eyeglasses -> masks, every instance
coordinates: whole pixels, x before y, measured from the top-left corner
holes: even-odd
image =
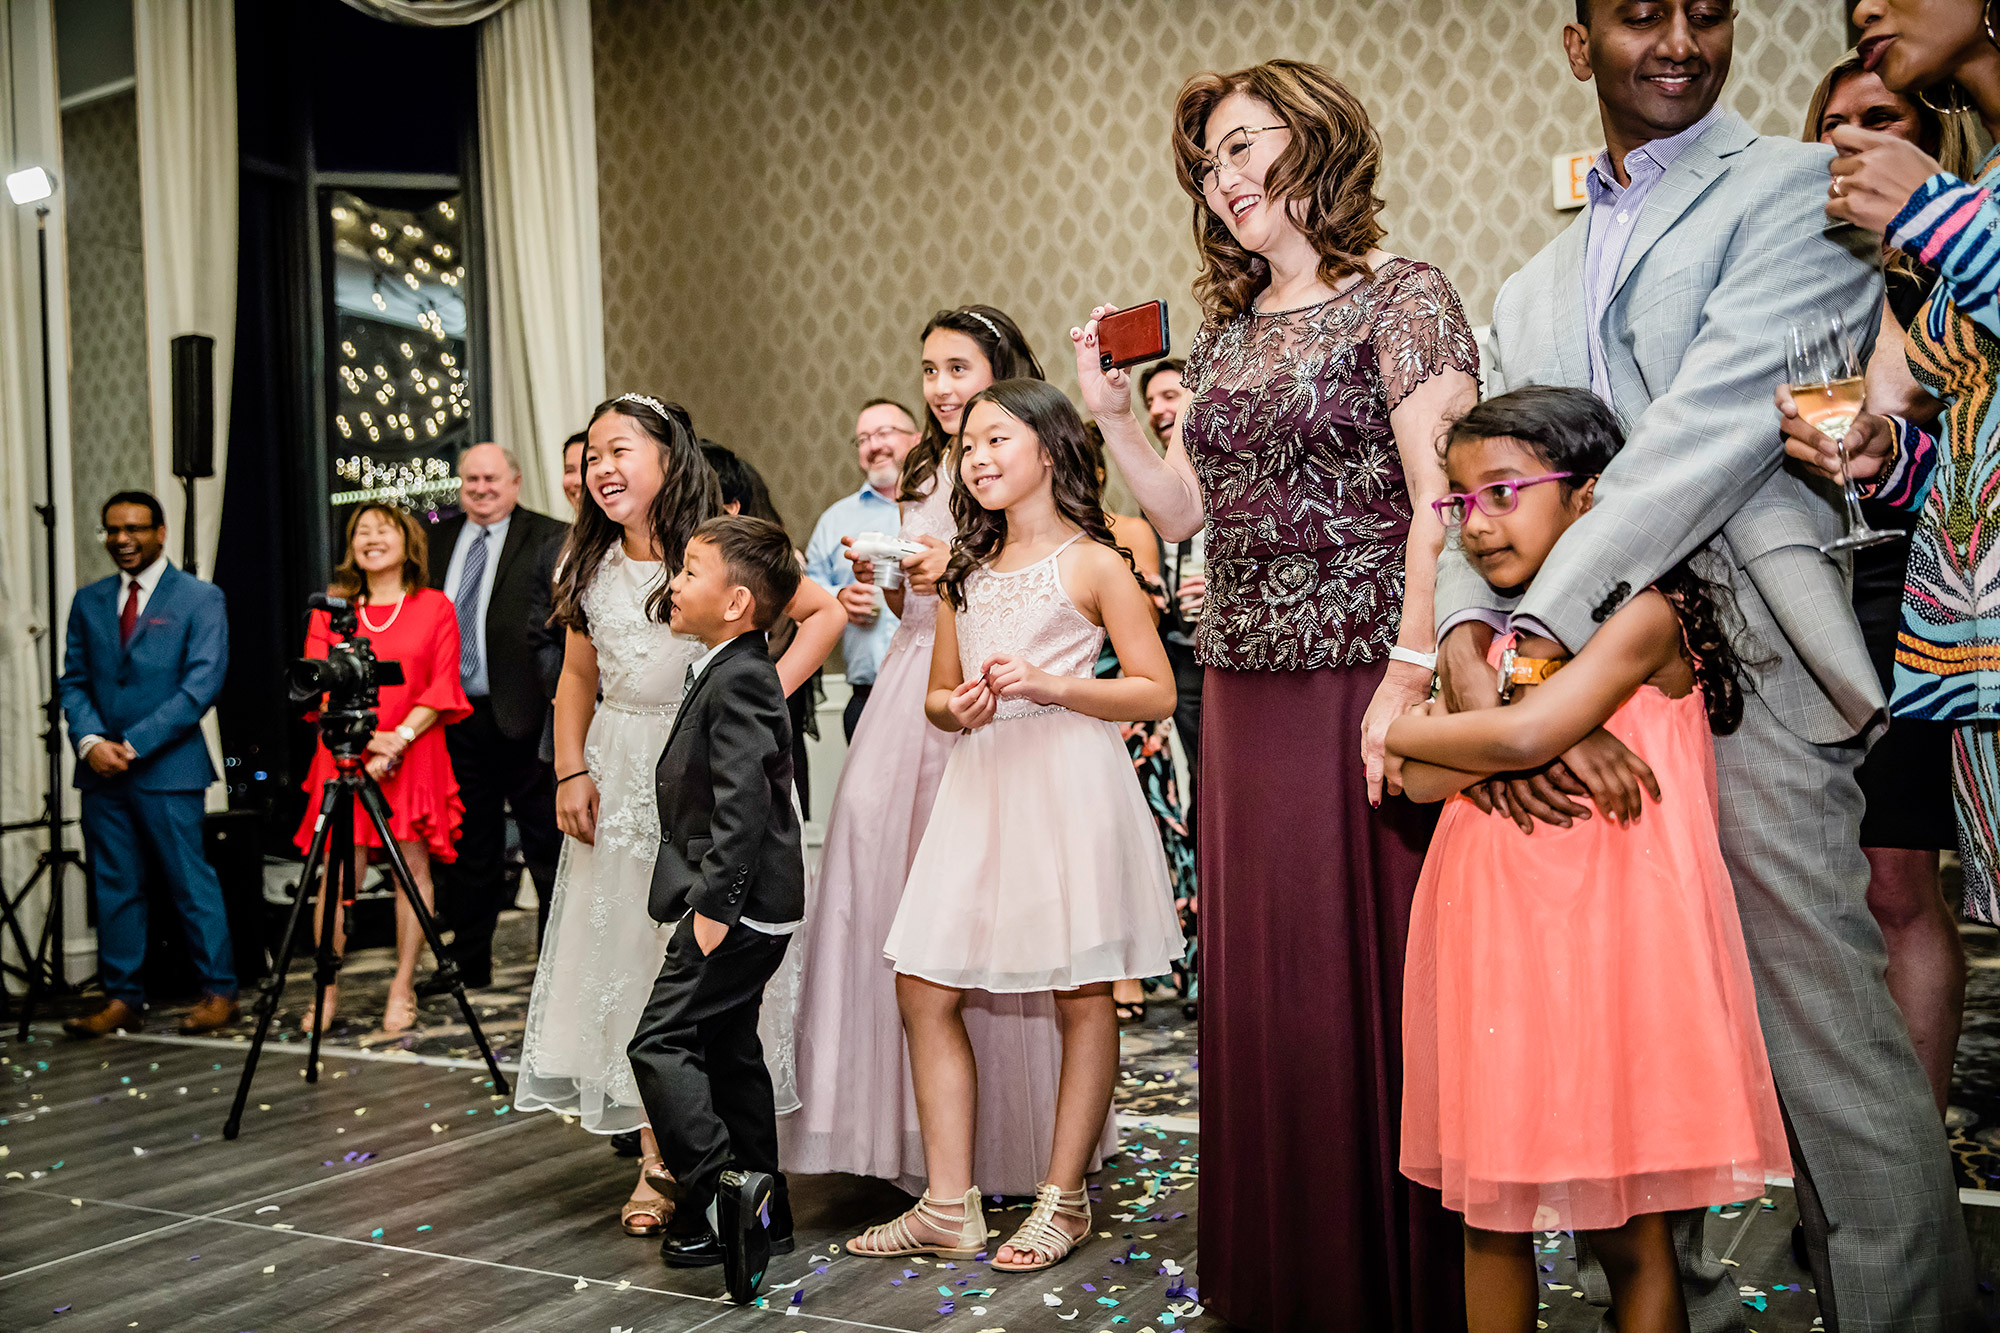
[[[1223,167],[1240,173],[1247,163],[1254,138],[1264,133],[1290,127],[1282,125],[1263,127],[1240,127],[1224,136],[1213,153],[1197,153],[1197,165],[1193,168],[1192,177],[1197,190],[1205,192]]]
[[[1454,493],[1432,501],[1431,506],[1446,527],[1460,527],[1466,519],[1469,505],[1489,517],[1498,517],[1514,512],[1518,505],[1518,493],[1525,488],[1545,483],[1568,479],[1573,475],[1569,472],[1557,472],[1535,476],[1498,481],[1465,493]]]
[[[884,426],[870,431],[857,433],[853,441],[858,448],[866,448],[878,440],[885,442],[892,437],[903,435],[914,435],[918,433],[913,430],[902,427]]]
[[[101,526],[95,531],[99,541],[107,541],[120,536],[129,536],[138,537],[157,530],[160,525],[148,523],[120,526]]]

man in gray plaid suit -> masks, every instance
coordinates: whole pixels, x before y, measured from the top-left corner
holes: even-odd
[[[1785,375],[1787,324],[1833,312],[1866,336],[1880,311],[1879,239],[1826,221],[1826,149],[1766,136],[1715,105],[1728,71],[1733,22],[1728,4],[1691,0],[1639,7],[1583,0],[1564,38],[1573,73],[1596,84],[1606,139],[1583,215],[1506,283],[1494,305],[1495,373],[1502,389],[1532,383],[1591,387],[1615,409],[1629,441],[1598,483],[1595,508],[1563,536],[1531,590],[1516,602],[1497,597],[1453,549],[1439,564],[1440,667],[1453,708],[1493,706],[1496,689],[1484,655],[1495,628],[1515,627],[1577,652],[1623,602],[1699,547],[1734,588],[1754,665],[1741,730],[1716,740],[1723,846],[1738,898],[1775,1080],[1793,1137],[1796,1193],[1826,1330],[1957,1330],[1970,1320],[1973,1281],[1967,1239],[1943,1130],[1902,1018],[1884,983],[1885,946],[1865,903],[1869,869],[1857,843],[1862,800],[1854,773],[1885,706],[1850,605],[1845,570],[1818,548],[1843,530],[1838,501],[1785,464],[1772,392]],[[1704,1252],[1701,1212],[1677,1216],[1674,1231],[1695,1333],[1743,1326],[1735,1279]],[[1563,792],[1582,790],[1560,766],[1554,774],[1497,785],[1485,798],[1553,823],[1588,814]],[[1583,744],[1623,748],[1602,730]]]

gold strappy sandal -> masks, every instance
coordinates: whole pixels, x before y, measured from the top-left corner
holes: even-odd
[[[937,1199],[926,1190],[913,1208],[889,1222],[869,1227],[862,1235],[846,1243],[847,1253],[862,1257],[896,1257],[922,1255],[954,1259],[971,1259],[985,1248],[987,1233],[979,1192],[976,1187],[968,1190],[962,1200],[963,1216],[954,1220],[940,1211],[950,1201]],[[958,1232],[956,1244],[919,1241],[911,1224],[915,1219],[942,1233]]]
[[[672,1219],[675,1207],[675,1187],[673,1179],[658,1156],[642,1157],[642,1184],[652,1188],[663,1196],[658,1200],[627,1199],[620,1207],[620,1223],[626,1234],[637,1237],[658,1236]]]
[[[1087,1189],[1065,1192],[1052,1184],[1044,1183],[1036,1191],[1035,1202],[1026,1220],[1004,1246],[1036,1256],[1036,1262],[1006,1263],[995,1258],[989,1262],[993,1270],[1009,1272],[1035,1272],[1054,1266],[1068,1256],[1081,1241],[1054,1224],[1057,1215],[1083,1222],[1082,1236],[1090,1234],[1091,1214]]]

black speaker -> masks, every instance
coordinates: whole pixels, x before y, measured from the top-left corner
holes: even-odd
[[[180,478],[213,477],[214,404],[213,377],[214,338],[206,335],[186,334],[171,339],[172,417],[172,471]]]

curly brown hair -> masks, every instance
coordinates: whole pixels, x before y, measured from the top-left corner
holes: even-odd
[[[1208,118],[1230,94],[1240,93],[1266,103],[1292,136],[1268,170],[1264,185],[1270,197],[1287,201],[1291,217],[1319,254],[1318,278],[1331,287],[1352,275],[1372,276],[1365,257],[1387,234],[1378,219],[1385,202],[1374,193],[1381,158],[1381,143],[1362,102],[1324,67],[1291,60],[1275,60],[1226,74],[1207,71],[1189,78],[1175,101],[1172,136],[1178,180],[1194,202],[1193,232],[1202,267],[1193,289],[1206,314],[1217,321],[1245,313],[1270,280],[1269,263],[1237,242],[1220,214],[1210,208],[1193,174],[1203,161]]]
[[[354,554],[355,533],[361,518],[368,513],[379,513],[398,529],[405,543],[405,549],[401,572],[402,587],[406,593],[427,587],[428,559],[428,539],[424,525],[408,512],[389,503],[364,503],[351,511],[345,524],[343,554],[334,571],[329,591],[332,595],[358,601],[367,601],[368,577],[359,567]]]

